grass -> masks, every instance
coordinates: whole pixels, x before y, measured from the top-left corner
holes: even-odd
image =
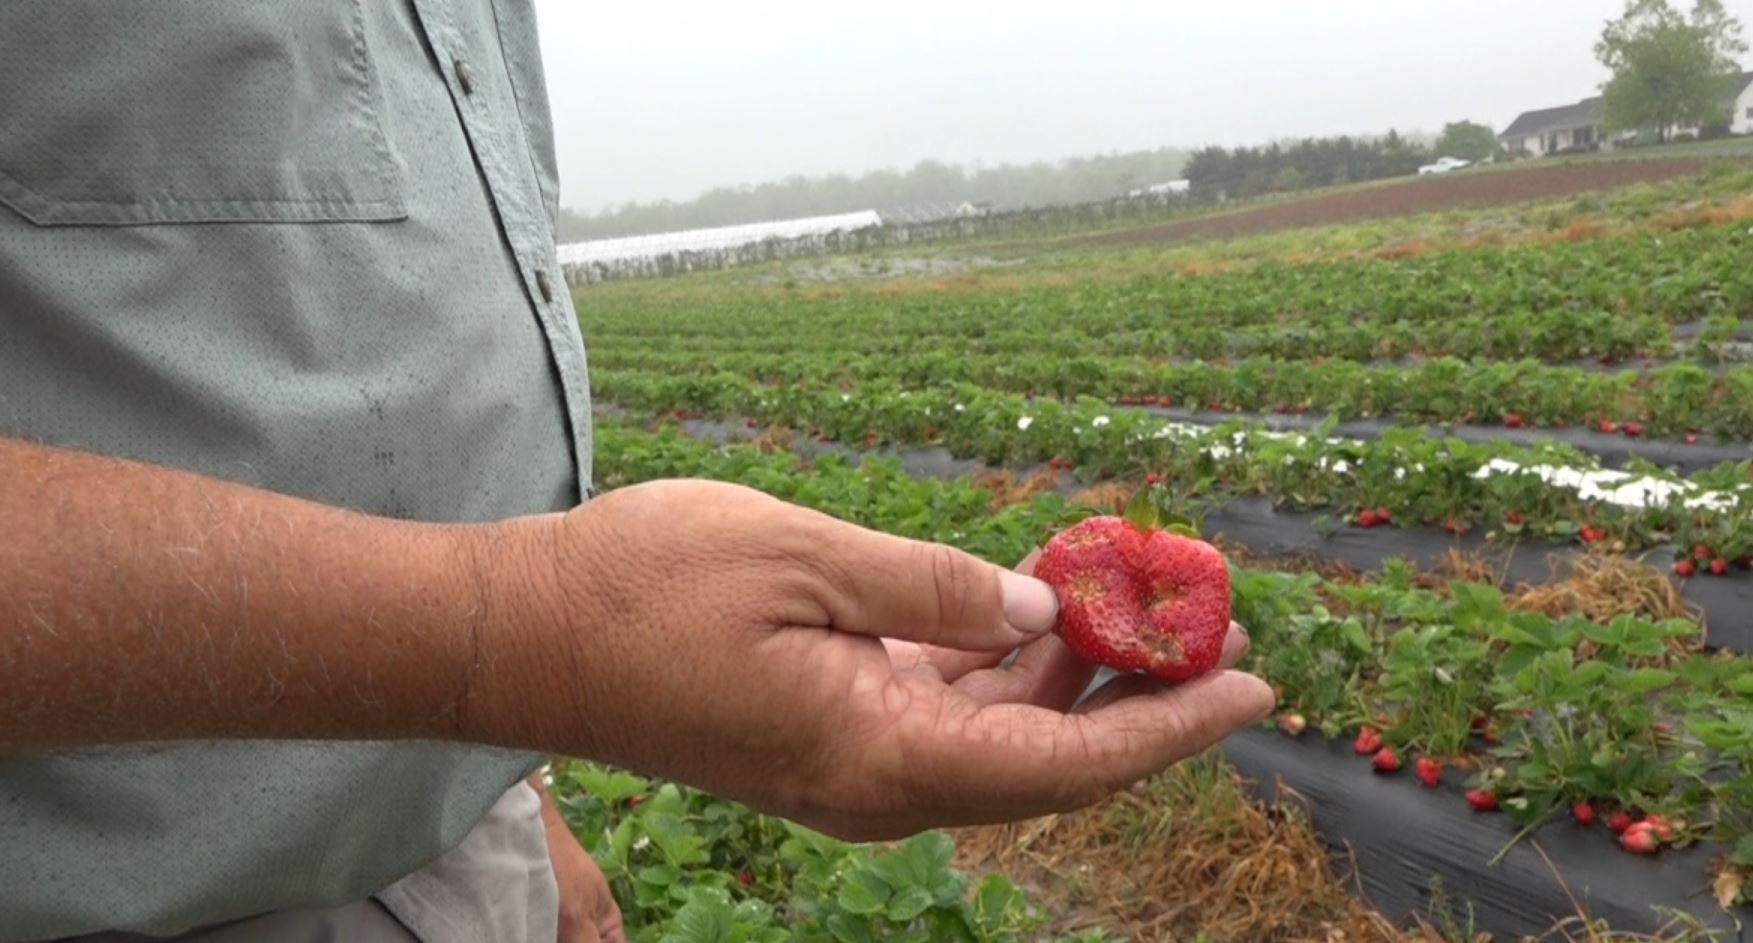
[[[1048,928],[1054,934],[1072,934],[1100,927],[1139,943],[1208,940],[1218,943],[1483,943],[1494,939],[1476,929],[1470,907],[1434,885],[1427,910],[1405,925],[1397,925],[1362,903],[1353,857],[1327,848],[1310,827],[1300,797],[1280,786],[1271,805],[1254,796],[1256,791],[1213,750],[1088,810],[1009,825],[956,830],[957,866],[975,873],[1003,872],[1027,891],[1034,902],[1052,915]],[[1718,937],[1689,918],[1675,916],[1655,934],[1621,934],[1599,927],[1579,910],[1536,939],[1543,943],[1705,943]]]

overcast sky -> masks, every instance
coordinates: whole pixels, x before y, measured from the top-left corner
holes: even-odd
[[[924,158],[995,164],[1167,146],[1257,143],[1286,136],[1437,129],[1463,117],[1502,128],[1521,110],[1568,103],[1594,93],[1604,75],[1591,50],[1602,23],[1623,9],[1623,0],[1078,0],[862,0],[537,0],[566,206],[595,210],[610,202],[691,197],[712,186],[766,181],[794,173],[815,174],[909,166]],[[1753,19],[1753,0],[1729,0],[1727,7],[1745,23]]]

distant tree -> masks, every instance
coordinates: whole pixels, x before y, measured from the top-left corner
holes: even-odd
[[[932,203],[971,201],[1003,209],[1084,203],[1116,198],[1135,188],[1182,178],[1187,151],[1164,148],[1029,164],[965,167],[934,160],[921,161],[909,170],[884,169],[853,177],[841,174],[818,177],[792,176],[776,182],[712,189],[687,202],[628,203],[593,214],[567,209],[560,216],[559,239],[565,242],[868,210],[880,211]]]
[[[1446,124],[1434,148],[1436,156],[1455,157],[1471,161],[1481,161],[1493,155],[1499,147],[1495,131],[1490,127],[1470,121],[1459,121]]]
[[[1721,0],[1697,0],[1689,17],[1684,16],[1666,0],[1629,0],[1621,18],[1607,22],[1595,49],[1597,57],[1613,74],[1603,88],[1602,115],[1604,129],[1610,132],[1655,129],[1660,140],[1666,140],[1671,127],[1682,124],[1708,125],[1722,122],[1725,102],[1732,93],[1732,79],[1739,73],[1738,56],[1748,50],[1739,21],[1725,11]]]

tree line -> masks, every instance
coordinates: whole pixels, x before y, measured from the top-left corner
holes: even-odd
[[[1188,150],[1165,148],[1026,164],[973,167],[926,159],[907,170],[883,169],[857,176],[841,174],[812,177],[796,175],[775,182],[713,189],[690,201],[629,202],[594,214],[563,208],[558,236],[566,242],[872,210],[882,211],[949,202],[971,202],[998,210],[1085,203],[1111,199],[1133,190],[1181,177]]]

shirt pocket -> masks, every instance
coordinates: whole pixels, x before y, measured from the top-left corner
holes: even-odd
[[[379,122],[379,95],[358,0],[0,0],[0,202],[38,225],[123,225],[216,222],[382,221],[406,218],[401,175]]]

